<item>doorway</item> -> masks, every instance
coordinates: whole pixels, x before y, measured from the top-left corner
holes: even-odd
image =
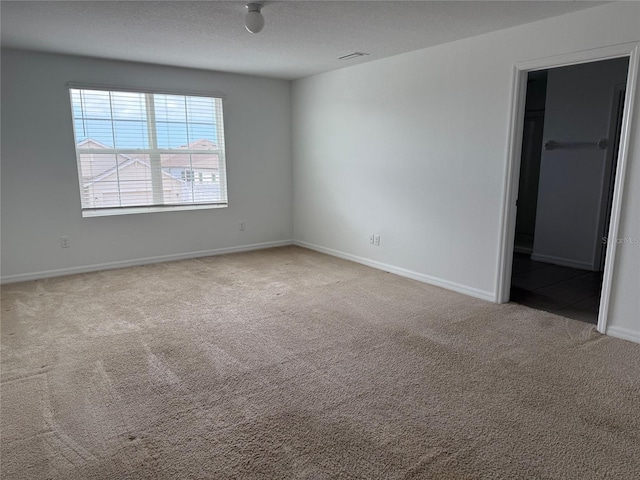
[[[624,86],[627,78],[628,58],[619,58],[528,73],[516,221],[510,300],[531,307],[597,325],[604,266],[603,242],[610,217],[610,201],[613,191],[612,177],[615,173],[624,100]]]
[[[569,317],[598,324],[598,331],[605,333],[616,243],[605,240],[617,237],[630,128],[630,115],[637,72],[638,44],[628,44],[522,63],[515,66],[504,210],[498,270],[497,300],[503,304],[511,300]],[[604,94],[585,93],[586,85],[577,83],[582,78],[591,78],[609,76],[606,91],[606,108],[599,121],[590,118],[587,109],[603,111]],[[622,72],[621,76],[611,75],[612,70]],[[593,74],[600,67],[600,73]]]

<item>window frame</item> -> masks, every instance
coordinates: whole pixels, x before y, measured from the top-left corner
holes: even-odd
[[[227,98],[225,94],[218,91],[210,92],[156,88],[142,88],[118,85],[96,84],[90,83],[68,82],[66,86],[69,96],[74,144],[75,159],[77,168],[82,217],[93,217],[134,214],[169,211],[198,210],[224,208],[228,207],[228,189],[226,167],[226,149],[224,104]],[[74,111],[72,96],[72,90],[87,90],[144,94],[148,115],[149,108],[153,109],[153,103],[150,108],[147,102],[148,96],[161,95],[170,95],[186,97],[202,97],[220,100],[220,124],[216,123],[216,136],[215,143],[219,148],[208,150],[165,148],[159,148],[156,139],[155,148],[124,148],[86,149],[79,151],[76,135]],[[214,176],[220,180],[222,202],[199,202],[172,204],[157,204],[87,208],[82,205],[83,186],[80,165],[80,153],[99,154],[137,154],[149,156],[167,154],[204,154],[208,152],[215,152],[218,156],[219,171]],[[156,166],[152,164],[152,184],[157,184],[160,178],[160,188],[162,188],[162,167],[159,158]],[[157,132],[158,125],[154,113],[147,117],[147,122],[154,122],[153,132]],[[190,167],[191,172],[195,177],[195,171]],[[154,198],[158,198],[154,192]]]

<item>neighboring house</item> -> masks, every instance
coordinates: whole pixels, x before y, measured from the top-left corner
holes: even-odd
[[[119,153],[79,153],[79,174],[81,179],[82,203],[85,208],[98,208],[143,205],[153,204],[153,195],[150,156],[145,154],[130,155]],[[218,155],[209,150],[216,148],[214,143],[205,139],[201,139],[179,148],[191,151],[202,149],[202,153],[169,154],[161,156],[162,180],[162,191],[165,204],[180,204],[188,202],[207,202],[220,196],[220,177]],[[93,139],[85,139],[77,144],[78,150],[89,149],[94,150],[112,148]]]
[[[210,198],[218,198],[220,194],[220,183],[219,158],[218,153],[210,151],[217,148],[215,143],[206,139],[199,139],[182,148],[194,151],[202,150],[202,153],[180,154],[172,154],[161,157],[162,170],[175,178],[179,178],[186,183],[186,188],[183,201],[205,201]]]

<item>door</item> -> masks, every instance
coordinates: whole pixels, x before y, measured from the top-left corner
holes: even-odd
[[[617,84],[614,89],[611,127],[610,136],[613,140],[609,149],[609,153],[613,158],[607,163],[610,167],[605,175],[605,181],[608,186],[608,194],[606,202],[603,203],[603,210],[601,213],[601,227],[600,229],[602,241],[600,243],[600,270],[604,270],[606,247],[606,237],[609,231],[615,179],[617,167],[617,162],[620,146],[626,88],[626,84]]]

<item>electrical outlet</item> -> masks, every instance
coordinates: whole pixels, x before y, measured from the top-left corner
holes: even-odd
[[[240,231],[244,231],[246,229],[246,225],[244,221],[240,221],[239,223],[238,221],[238,226]]]
[[[70,246],[69,237],[67,236],[61,236],[60,238],[61,248],[69,248]]]
[[[374,244],[374,234],[370,234],[369,238],[369,242],[370,244]]]
[[[374,235],[374,245],[376,246],[380,246],[380,235]]]

